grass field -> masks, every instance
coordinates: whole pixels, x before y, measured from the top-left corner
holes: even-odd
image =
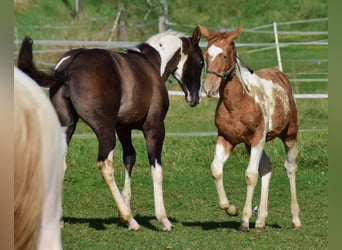
[[[251,231],[245,234],[237,231],[241,216],[229,217],[218,207],[216,190],[209,168],[214,155],[215,135],[214,115],[217,99],[204,98],[198,107],[190,108],[181,97],[171,96],[169,112],[165,121],[167,135],[163,149],[164,198],[168,215],[175,227],[173,232],[162,232],[160,225],[154,216],[152,185],[144,140],[136,130],[133,140],[137,153],[137,159],[132,178],[132,208],[134,216],[143,228],[140,232],[131,232],[118,220],[116,206],[96,166],[97,142],[90,129],[80,122],[70,146],[67,158],[68,169],[65,176],[63,205],[65,225],[62,231],[64,249],[254,249],[328,249],[328,154],[327,150],[328,124],[328,99],[297,99],[300,117],[299,150],[297,182],[297,189],[303,227],[300,231],[292,229],[289,207],[290,198],[288,182],[283,166],[284,150],[280,140],[275,140],[267,144],[266,149],[273,165],[273,173],[270,186],[269,205],[269,214],[264,232],[256,232],[253,228],[256,216],[251,217]],[[248,29],[269,23],[327,17],[327,3],[323,0],[256,1],[246,0],[231,0],[228,7],[226,0],[210,2],[202,0],[177,0],[168,2],[170,21],[191,26],[181,25],[170,27],[179,31],[190,33],[199,22],[211,29],[232,28],[242,25]],[[84,13],[76,18],[72,12],[74,1],[33,0],[15,9],[16,35],[20,39],[29,34],[34,39],[107,40],[116,15],[117,1],[97,0],[85,1]],[[328,71],[327,55],[327,46],[299,46],[281,48],[284,70],[289,73],[310,72],[309,78],[317,77],[316,73]],[[224,168],[225,188],[232,202],[241,211],[244,203],[246,188],[244,173],[248,158],[243,145],[238,145]],[[146,26],[136,26],[132,24],[142,22],[147,11],[145,0],[123,1],[126,9],[124,19],[128,24],[129,40],[142,41],[157,32],[155,20],[161,13],[161,8],[153,8],[145,21]],[[250,48],[240,48],[240,56],[254,69],[277,65],[274,50],[260,53],[250,53]],[[295,93],[327,93],[327,82],[296,82],[292,83]],[[124,180],[124,168],[121,160],[122,150],[118,142],[114,155],[115,177],[120,188]],[[302,31],[327,30],[327,22],[308,24],[301,24],[295,27],[285,26],[283,30],[298,30]],[[252,35],[243,33],[237,42],[273,42],[273,36]],[[326,36],[299,37],[292,35],[281,36],[282,41],[302,41],[326,39]],[[60,54],[45,54],[35,53],[36,61],[55,63]],[[260,182],[258,183],[252,205],[257,205],[259,201]],[[206,136],[189,136],[185,133],[210,133]],[[168,89],[179,90],[177,84],[167,83]],[[157,6],[161,1],[151,0],[152,6]],[[38,45],[35,49],[48,49]],[[64,24],[73,28],[61,28]],[[307,63],[308,59],[315,63]],[[295,75],[290,78],[301,77]]]
[[[144,140],[138,135],[133,140],[137,153],[137,160],[132,179],[132,209],[135,217],[142,227],[142,232],[129,232],[126,226],[118,221],[116,207],[108,190],[104,183],[95,163],[97,152],[97,142],[95,138],[81,139],[77,137],[73,139],[68,156],[68,167],[64,184],[64,206],[65,226],[63,230],[63,241],[66,249],[221,249],[225,248],[244,249],[279,249],[327,249],[328,221],[328,194],[327,113],[328,105],[326,100],[297,100],[301,118],[301,131],[299,137],[300,151],[298,161],[299,168],[297,178],[298,197],[301,208],[302,230],[292,230],[289,208],[289,186],[283,166],[284,158],[284,150],[280,141],[276,140],[268,143],[266,148],[273,165],[273,174],[270,186],[269,209],[266,230],[261,233],[251,229],[249,233],[244,234],[237,231],[241,217],[229,217],[218,207],[215,186],[210,174],[209,166],[213,158],[215,143],[215,136],[192,137],[171,135],[182,132],[214,132],[213,116],[216,100],[204,98],[199,106],[195,108],[188,107],[181,97],[172,97],[170,110],[166,120],[167,131],[170,135],[166,137],[163,152],[164,182],[164,196],[168,215],[175,227],[175,231],[168,233],[162,232],[159,223],[154,217],[152,186]],[[239,144],[226,164],[224,171],[225,187],[233,203],[242,211],[245,197],[245,186],[244,173],[248,160],[244,147]],[[124,170],[121,158],[122,150],[118,142],[114,157],[116,181],[121,188],[124,180]],[[75,134],[87,134],[91,132],[81,123]],[[254,196],[254,206],[259,203],[259,183]],[[251,219],[252,228],[256,219],[254,215]]]

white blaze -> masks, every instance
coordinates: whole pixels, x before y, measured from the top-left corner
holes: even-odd
[[[208,50],[208,53],[210,57],[211,62],[212,61],[214,61],[217,55],[223,52],[223,49],[219,47],[218,47],[215,45],[211,45]]]

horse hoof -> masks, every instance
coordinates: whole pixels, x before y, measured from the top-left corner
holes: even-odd
[[[169,232],[174,231],[174,226],[172,225],[169,227],[163,227],[162,231],[163,230],[165,232]]]
[[[129,225],[128,227],[130,231],[141,231],[140,225],[137,223],[133,225]]]
[[[249,227],[248,223],[245,223],[241,222],[239,229],[240,232],[249,232]]]
[[[239,215],[239,211],[238,210],[235,206],[231,205],[225,210],[228,215],[233,216],[237,216]]]
[[[301,223],[299,219],[295,220],[293,220],[292,225],[294,229],[300,229],[302,227]]]
[[[261,232],[264,231],[265,227],[263,227],[257,226],[259,227],[255,227],[255,228],[257,232]]]
[[[173,231],[174,228],[171,222],[166,218],[164,219],[162,219],[160,220],[162,225],[163,225],[162,230],[167,232],[172,231]]]
[[[300,225],[294,225],[293,223],[293,229],[297,230],[301,229],[302,226]]]

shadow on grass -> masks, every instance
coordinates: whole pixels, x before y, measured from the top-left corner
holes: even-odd
[[[105,230],[107,229],[106,225],[112,225],[116,224],[120,227],[127,228],[126,224],[121,222],[117,217],[101,218],[84,218],[64,217],[64,224],[89,224],[89,227],[98,230]],[[219,222],[209,221],[207,222],[180,222],[185,227],[198,227],[204,230],[216,230],[221,228],[224,229],[232,229],[238,231],[240,226],[240,222],[236,221],[231,221]],[[142,216],[138,214],[134,217],[140,225],[145,228],[155,231],[162,231],[160,224],[155,217],[151,216]],[[265,226],[275,229],[281,229],[282,227],[277,224],[273,224],[269,225],[268,224]],[[250,228],[252,231],[255,227],[255,223],[250,221]],[[179,222],[174,218],[168,218],[173,224]]]
[[[68,217],[64,217],[63,220],[64,220],[64,224],[89,224],[89,228],[90,227],[96,230],[105,230],[107,229],[106,225],[109,225],[116,224],[120,227],[124,228],[128,228],[126,224],[120,221],[118,217],[100,218],[82,218]],[[158,220],[155,217],[151,216],[142,216],[138,214],[134,217],[138,223],[143,227],[156,231],[161,231],[161,225],[159,222],[155,222],[160,224],[156,226],[150,222]],[[177,222],[175,218],[169,218],[169,219],[172,223]]]
[[[182,225],[186,227],[199,227],[203,230],[214,230],[222,228],[225,229],[233,229],[239,232],[240,222],[235,221],[221,222],[212,222],[208,221],[210,222],[182,222]],[[270,227],[276,229],[282,229],[280,228],[282,227],[277,224],[267,225],[266,223],[266,227]],[[255,227],[255,223],[254,222],[250,222],[249,228],[252,229],[256,228]]]

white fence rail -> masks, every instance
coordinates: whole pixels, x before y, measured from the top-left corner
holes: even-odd
[[[281,52],[279,48],[293,46],[328,46],[328,39],[312,41],[298,42],[282,42],[278,37],[278,35],[304,35],[316,36],[314,35],[323,36],[328,35],[328,31],[280,31],[276,28],[279,26],[291,24],[328,21],[328,18],[315,18],[317,19],[304,20],[300,20],[285,22],[274,23],[252,28],[246,29],[243,32],[254,33],[274,34],[275,42],[257,43],[236,43],[236,47],[248,47],[255,48],[248,51],[248,53],[253,53],[271,49],[275,49],[277,54],[278,68],[282,70]],[[138,45],[141,42],[135,41],[88,41],[56,40],[34,40],[35,45],[51,46],[51,49],[34,50],[34,54],[53,53],[61,54],[73,47],[94,47],[114,49],[132,48]],[[290,82],[302,82],[300,83],[309,82],[328,82],[328,78],[290,78]],[[295,94],[295,98],[328,98],[328,94]],[[288,76],[301,74],[314,75],[318,74],[321,75],[328,75],[328,72],[317,72],[313,73],[307,72],[303,72],[291,73],[287,72]],[[14,41],[16,49],[15,54],[17,56],[21,41],[17,39]],[[183,92],[173,91],[169,91],[169,95],[184,95]],[[313,62],[322,63],[328,63],[327,57],[322,59],[318,59]],[[55,65],[51,63],[38,61],[37,63],[50,67]],[[168,26],[187,26],[187,25],[168,22]],[[207,43],[200,43],[200,47],[206,47]],[[42,27],[45,28],[57,28],[54,26]],[[64,29],[69,27],[63,26]],[[60,46],[62,48],[55,48]]]

